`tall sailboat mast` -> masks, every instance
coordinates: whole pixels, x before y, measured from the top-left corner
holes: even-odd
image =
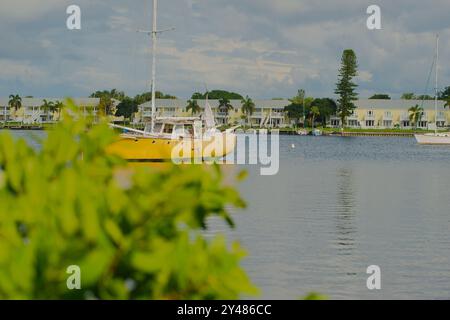
[[[153,26],[151,31],[138,30],[138,32],[144,33],[152,36],[152,72],[151,95],[151,105],[152,109],[151,114],[151,132],[154,133],[154,129],[156,120],[156,70],[157,38],[158,34],[168,31],[172,31],[176,28],[172,28],[163,30],[157,30],[157,10],[158,4],[157,0],[153,0]]]
[[[152,73],[151,96],[151,100],[152,98],[151,105],[151,132],[154,133],[155,122],[156,112],[156,93],[155,89],[156,83],[156,59],[157,37],[157,0],[153,0],[153,17],[152,40]]]
[[[436,38],[436,66],[435,85],[435,132],[437,135],[437,124],[438,102],[438,97],[439,93],[438,84],[438,78],[439,58],[439,36],[437,33]]]

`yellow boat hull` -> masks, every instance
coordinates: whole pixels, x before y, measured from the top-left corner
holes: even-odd
[[[158,137],[143,137],[124,134],[120,136],[115,142],[108,147],[108,152],[121,157],[127,160],[133,161],[165,161],[185,159],[200,159],[222,158],[235,150],[237,138],[235,134],[225,133],[204,140],[190,139],[184,139],[176,140]]]

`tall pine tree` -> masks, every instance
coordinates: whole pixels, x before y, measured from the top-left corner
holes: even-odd
[[[335,93],[339,95],[337,111],[339,118],[340,116],[342,129],[343,129],[346,121],[347,117],[351,115],[353,111],[356,107],[353,102],[358,99],[358,95],[355,91],[358,85],[353,82],[353,78],[357,75],[357,69],[358,67],[356,55],[354,51],[350,49],[346,49],[343,53],[341,61],[341,66],[339,72],[339,77]]]

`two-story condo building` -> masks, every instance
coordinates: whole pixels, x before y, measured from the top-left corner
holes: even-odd
[[[410,114],[408,110],[415,105],[421,106],[424,110],[420,119],[417,124],[417,127],[423,129],[435,129],[435,104],[434,100],[380,100],[362,99],[355,102],[356,108],[351,116],[348,116],[346,126],[348,127],[368,129],[373,128],[383,129],[398,128],[407,129],[412,128],[412,124],[410,120]],[[438,101],[437,127],[442,128],[450,125],[450,110],[445,108],[445,101]],[[329,125],[336,128],[341,126],[341,119],[336,115],[330,118]]]
[[[51,112],[50,110],[44,110],[44,100],[53,103],[64,102],[65,98],[22,98],[21,103],[22,107],[17,110],[9,108],[9,98],[0,98],[0,122],[20,122],[26,124],[36,124],[54,121],[56,119],[55,112]],[[76,106],[77,106],[86,114],[96,115],[98,111],[98,107],[100,103],[100,99],[96,98],[75,98],[73,100]]]
[[[240,100],[231,100],[230,103],[233,108],[229,109],[224,107],[220,107],[219,100],[208,100],[218,124],[246,124],[250,119],[252,126],[263,127],[286,127],[289,123],[283,108],[290,103],[288,100],[254,100],[255,106],[255,110],[248,120],[242,112],[242,104]],[[188,116],[192,113],[185,111],[189,101],[177,99],[173,100],[165,99],[159,99],[156,101],[157,109],[157,117],[174,116]],[[147,102],[139,106],[142,120],[149,121],[151,116],[151,102]],[[198,103],[203,112],[205,105],[205,100],[198,100]]]
[[[428,129],[435,129],[435,114],[434,101],[430,100],[423,101],[419,100],[378,100],[362,99],[355,102],[357,107],[347,119],[346,127],[369,129],[379,129],[400,128],[407,129],[412,128],[408,109],[413,106],[418,105],[423,107],[424,111],[420,120],[417,124],[417,128]],[[249,119],[253,127],[286,127],[291,125],[291,121],[283,109],[291,103],[287,100],[254,100],[255,110],[248,120],[242,112],[242,104],[240,100],[231,100],[230,103],[233,108],[229,109],[219,106],[219,100],[209,100],[218,124],[240,125],[247,124]],[[36,98],[22,98],[22,107],[18,110],[10,110],[8,98],[0,98],[0,123],[9,122],[38,123],[54,121],[56,116],[43,109],[44,99]],[[192,114],[186,110],[189,101],[180,99],[157,99],[157,117],[189,116]],[[73,101],[85,112],[96,115],[101,99],[93,98],[78,98]],[[450,108],[445,108],[445,101],[438,101],[437,125],[439,129],[450,125]],[[134,118],[135,122],[145,122],[150,120],[151,114],[151,101],[139,106],[139,111]],[[327,126],[339,128],[341,124],[338,116],[331,116],[327,121]],[[46,101],[53,102],[64,101],[64,98],[47,98]],[[197,100],[202,112],[205,106],[205,100]]]

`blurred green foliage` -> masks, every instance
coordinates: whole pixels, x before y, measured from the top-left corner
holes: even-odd
[[[245,254],[237,242],[229,246],[223,237],[218,236],[207,240],[203,235],[207,218],[215,215],[221,217],[232,227],[233,221],[226,210],[227,206],[244,207],[244,203],[234,188],[224,185],[219,167],[186,166],[171,166],[165,169],[129,169],[121,159],[106,153],[107,146],[115,139],[115,134],[104,122],[91,127],[89,120],[72,116],[74,108],[69,102],[62,121],[41,142],[42,148],[35,150],[24,141],[13,139],[8,132],[0,134],[0,299],[83,299],[88,298],[111,299],[235,299],[243,295],[254,295],[258,292],[239,265]],[[81,290],[69,290],[65,283],[70,275],[65,272],[69,265],[78,265],[81,269]]]

